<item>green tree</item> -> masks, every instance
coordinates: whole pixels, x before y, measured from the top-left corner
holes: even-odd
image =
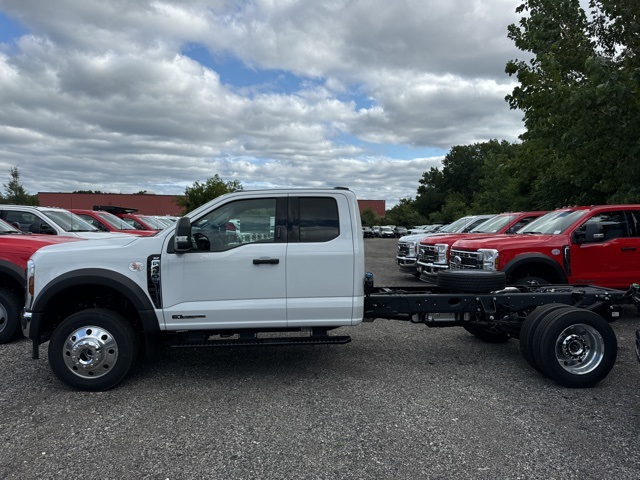
[[[447,197],[441,211],[436,214],[431,215],[429,219],[431,223],[450,223],[463,216],[468,213],[468,207],[466,199],[463,194],[456,192],[451,192]]]
[[[460,211],[459,216],[472,212],[489,213],[505,209],[510,210],[509,204],[514,198],[493,198],[494,195],[502,195],[511,182],[514,197],[520,186],[515,179],[517,173],[514,159],[518,146],[505,141],[491,140],[486,142],[463,146],[454,146],[444,159],[442,169],[431,168],[419,181],[418,193],[413,207],[431,222],[440,223],[456,220],[450,217]]]
[[[371,208],[366,208],[361,211],[361,222],[363,226],[371,226],[380,224],[380,219]]]
[[[516,11],[525,15],[517,25],[509,25],[508,35],[520,50],[533,56],[530,60],[511,60],[506,67],[506,72],[517,77],[519,84],[506,98],[511,108],[523,110],[526,132],[521,136],[525,147],[519,156],[518,166],[529,173],[534,169],[536,173],[531,179],[531,199],[537,208],[553,208],[566,204],[587,204],[640,200],[640,186],[636,180],[640,174],[640,135],[640,74],[638,54],[640,50],[640,13],[637,0],[590,0],[588,16],[581,7],[579,0],[525,0]]]
[[[447,191],[442,170],[432,167],[419,179],[419,184],[416,198],[414,202],[414,207],[416,211],[427,218],[432,212],[438,212],[442,207],[446,199]]]
[[[472,211],[479,213],[497,213],[510,211],[529,210],[531,187],[531,173],[522,168],[518,165],[517,160],[522,149],[522,144],[503,142],[493,144],[494,148],[488,150],[484,156],[483,165],[480,172],[479,189],[474,197]]]
[[[410,199],[400,199],[399,203],[387,211],[385,218],[388,224],[400,226],[412,227],[412,226],[424,224],[426,223],[426,218],[417,211],[414,207],[414,201]]]
[[[17,166],[10,168],[10,172],[11,180],[6,184],[2,184],[5,188],[5,193],[2,199],[3,203],[19,205],[38,205],[37,195],[31,195],[27,193],[20,181],[20,174]]]
[[[190,187],[186,187],[184,197],[180,197],[176,200],[176,204],[183,209],[183,213],[185,214],[198,207],[224,194],[243,190],[242,184],[236,180],[224,182],[217,173],[215,176],[208,178],[203,184],[197,181]]]

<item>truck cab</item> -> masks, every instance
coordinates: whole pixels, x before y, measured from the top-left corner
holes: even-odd
[[[33,341],[35,357],[38,353],[38,345],[49,339],[49,359],[54,372],[69,385],[85,389],[105,389],[117,384],[129,369],[141,338],[149,349],[158,340],[181,342],[208,342],[212,337],[225,338],[236,335],[245,339],[258,333],[302,331],[313,333],[313,342],[322,343],[322,332],[338,327],[356,325],[364,319],[364,245],[356,195],[347,189],[326,189],[240,191],[219,197],[177,221],[175,227],[168,228],[151,237],[128,236],[76,245],[71,248],[61,245],[43,248],[33,255],[27,264],[28,288],[22,332]],[[240,225],[242,234],[228,235],[229,225]]]

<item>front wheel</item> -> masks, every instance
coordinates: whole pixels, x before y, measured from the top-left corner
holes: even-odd
[[[559,310],[542,321],[534,337],[533,352],[536,361],[544,373],[563,386],[575,388],[591,387],[606,377],[613,367],[617,356],[617,340],[614,331],[604,318],[591,311],[575,308]]]
[[[21,306],[20,297],[13,291],[6,288],[0,288],[0,344],[8,343],[14,340],[19,336],[20,330],[20,312]]]
[[[131,370],[138,353],[138,344],[135,332],[130,323],[118,313],[103,309],[87,309],[74,314],[65,319],[53,332],[48,349],[49,363],[54,373],[62,382],[75,389],[90,391],[104,391],[116,386]]]

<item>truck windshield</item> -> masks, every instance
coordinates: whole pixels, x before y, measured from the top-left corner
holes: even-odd
[[[448,225],[438,230],[438,233],[456,233],[465,226],[466,226],[473,217],[467,216],[468,217],[463,217]]]
[[[63,211],[46,210],[42,212],[59,227],[68,232],[97,232],[99,230],[72,212]]]
[[[519,234],[547,234],[556,235],[561,234],[574,223],[574,222],[587,214],[587,210],[562,210],[548,213],[530,223],[518,231]]]
[[[133,228],[124,221],[118,217],[108,212],[96,212],[96,215],[106,223],[116,230],[130,230]]]
[[[15,228],[11,225],[2,220],[0,220],[0,235],[15,234],[21,234],[24,233]]]
[[[507,226],[513,217],[513,215],[498,215],[484,222],[471,230],[470,229],[470,233],[496,233],[503,229],[503,228]]]
[[[156,230],[161,230],[167,227],[166,226],[160,222],[155,218],[148,216],[140,216],[141,220],[145,222],[148,226]]]

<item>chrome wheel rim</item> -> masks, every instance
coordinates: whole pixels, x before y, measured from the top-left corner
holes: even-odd
[[[584,324],[575,324],[563,330],[557,338],[555,351],[556,359],[561,367],[568,372],[574,375],[581,375],[589,373],[596,369],[603,359],[605,347],[603,338],[597,330],[591,326]]]
[[[116,364],[118,357],[118,346],[113,336],[106,330],[102,328],[94,326],[86,326],[78,329],[74,331],[67,337],[62,352],[65,364],[70,371],[79,376],[85,378],[98,378],[110,372]]]
[[[0,332],[2,332],[6,327],[8,323],[8,313],[6,308],[1,302],[0,304]]]

